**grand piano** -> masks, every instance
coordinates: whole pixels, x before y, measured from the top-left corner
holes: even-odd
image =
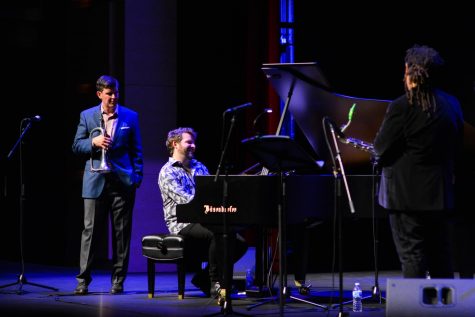
[[[374,138],[385,114],[389,101],[385,100],[346,96],[333,91],[316,61],[309,63],[289,63],[263,64],[262,71],[285,104],[276,135],[280,135],[281,124],[286,115],[291,114],[303,135],[302,145],[314,159],[323,162],[323,167],[310,171],[293,170],[288,177],[288,221],[297,222],[310,216],[315,217],[326,218],[331,214],[334,201],[331,153],[326,145],[327,140],[322,119],[328,117],[338,124],[344,125],[349,124],[345,132],[349,139],[369,145]],[[228,179],[237,184],[235,189],[231,189],[228,204],[241,205],[245,201],[245,208],[241,208],[229,218],[234,224],[266,223],[275,217],[273,197],[278,197],[274,181],[260,181],[261,175],[228,175]],[[370,154],[355,143],[348,142],[339,146],[355,208],[355,214],[350,214],[345,204],[343,216],[358,217],[371,217],[374,196],[372,187],[377,179]],[[221,190],[210,190],[213,182],[197,180],[197,195],[190,204],[177,206],[177,215],[180,221],[220,222],[219,214],[204,214],[202,207],[205,202],[210,199],[218,203],[222,196]],[[475,129],[473,124],[465,122],[464,156],[467,168],[475,157]],[[348,122],[348,113],[354,104],[356,108],[352,121]],[[385,217],[384,212],[376,205],[375,215]],[[468,174],[473,175],[474,171],[470,168]],[[267,203],[269,208],[261,208]],[[264,187],[271,190],[264,191]]]
[[[317,63],[313,63],[264,64],[262,70],[285,104],[285,108],[281,117],[281,122],[287,113],[291,113],[311,147],[308,155],[317,163],[314,169],[293,170],[286,174],[286,203],[288,222],[299,222],[309,217],[326,219],[332,214],[334,202],[331,157],[326,145],[323,118],[328,117],[338,124],[348,123],[348,111],[356,103],[355,118],[346,131],[355,140],[368,144],[373,140],[384,116],[389,101],[383,100],[351,97],[332,92]],[[276,207],[279,201],[279,178],[266,175],[227,175],[229,184],[227,206],[236,206],[235,210],[227,214],[229,224],[276,224]],[[355,216],[370,218],[373,195],[371,189],[375,180],[371,160],[371,156],[368,152],[347,144],[342,143],[340,147],[341,156],[346,169],[350,191],[354,193]],[[222,223],[222,212],[207,212],[208,206],[221,206],[223,197],[222,189],[223,175],[218,182],[214,182],[211,176],[197,176],[197,186],[195,199],[188,204],[176,206],[178,221],[214,224]],[[370,172],[363,174],[353,174],[352,170]]]
[[[257,225],[259,229],[278,226],[279,207],[285,206],[285,214],[284,225],[305,222],[309,219],[315,221],[331,219],[335,212],[335,178],[332,173],[331,154],[326,146],[323,118],[328,117],[338,124],[348,124],[347,133],[351,133],[352,139],[367,144],[372,141],[381,122],[389,102],[385,100],[358,98],[338,94],[332,91],[321,72],[317,63],[298,63],[296,64],[264,64],[262,70],[285,104],[276,136],[279,136],[282,122],[288,112],[292,114],[310,147],[301,146],[315,165],[285,170],[285,187],[282,189],[282,171],[270,170],[264,175],[234,175],[220,176],[216,179],[212,176],[196,176],[196,195],[190,203],[177,206],[177,217],[179,222],[197,222],[207,225],[217,231],[227,230],[229,225],[233,230]],[[348,172],[346,176],[354,207],[355,213],[350,213],[349,200],[345,199],[341,202],[342,217],[382,217],[386,214],[374,203],[374,189],[377,178],[372,172],[371,155],[367,152],[346,143],[340,145],[340,154]],[[265,283],[261,265],[266,259],[262,258],[261,249],[266,247],[262,241],[256,250],[256,273],[257,283]],[[347,112],[356,103],[356,119],[352,122],[347,122]],[[352,174],[352,170],[369,171],[369,174]],[[226,194],[222,191],[226,182]]]
[[[298,63],[294,64],[264,64],[262,69],[268,79],[285,104],[276,135],[280,135],[280,129],[286,114],[290,113],[303,133],[309,154],[314,160],[319,162],[319,167],[312,171],[295,169],[285,173],[285,224],[305,222],[309,219],[319,222],[331,219],[339,211],[341,217],[358,219],[371,218],[374,226],[374,219],[386,217],[386,213],[376,202],[376,191],[379,178],[367,147],[373,140],[385,114],[389,101],[385,100],[352,97],[336,93],[332,90],[321,72],[317,63]],[[233,228],[256,226],[261,229],[278,225],[278,212],[282,199],[281,179],[278,174],[270,172],[265,175],[234,175],[220,176],[215,183],[213,176],[199,176],[196,180],[197,187],[194,200],[188,204],[176,206],[178,221],[204,223],[218,228],[222,227],[224,219]],[[327,146],[328,136],[325,132],[324,118],[329,118],[337,124],[346,125],[345,135],[354,142],[341,142],[339,149],[354,207],[354,213],[351,213],[347,197],[341,200],[340,211],[336,209],[335,178],[332,172],[332,155]],[[464,165],[468,167],[475,156],[475,129],[472,124],[465,123]],[[263,272],[265,243],[256,247],[256,277],[261,286],[265,283]],[[474,171],[470,167],[463,183],[471,186],[461,185],[461,199],[466,200],[470,195],[465,189],[472,188]],[[352,121],[348,121],[348,112],[356,103],[356,112]],[[223,201],[223,184],[225,180],[229,184],[227,197]]]

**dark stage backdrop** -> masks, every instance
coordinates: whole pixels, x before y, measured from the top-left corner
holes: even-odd
[[[2,175],[1,220],[2,259],[18,260],[20,256],[20,228],[23,228],[24,257],[26,261],[54,264],[72,264],[78,256],[80,228],[82,212],[81,185],[81,172],[82,162],[73,157],[71,146],[79,117],[80,110],[96,103],[94,83],[96,75],[108,72],[108,33],[107,3],[83,8],[80,2],[21,1],[2,5],[1,12],[2,33],[8,35],[1,38],[5,56],[2,60],[3,109],[5,114],[1,127],[2,141],[0,145]],[[20,119],[40,114],[42,120],[33,124],[10,160],[6,160],[6,156],[20,136]],[[23,225],[20,227],[20,162],[23,167],[23,179],[25,198],[23,213]]]
[[[279,109],[278,98],[260,69],[262,63],[279,62],[279,1],[226,1],[216,5],[182,0],[176,6],[167,1],[74,1],[54,2],[41,0],[1,4],[0,17],[4,56],[1,60],[4,116],[0,128],[2,139],[0,145],[2,180],[0,207],[0,259],[17,261],[19,257],[19,152],[8,162],[5,157],[19,136],[19,123],[22,118],[39,114],[44,118],[31,128],[22,147],[23,177],[27,197],[24,216],[24,253],[27,261],[63,265],[77,265],[82,215],[81,182],[82,162],[72,155],[71,146],[80,110],[97,103],[93,85],[99,74],[112,73],[122,81],[122,101],[140,111],[142,117],[146,164],[146,181],[140,190],[134,230],[134,270],[146,269],[139,248],[139,235],[164,230],[156,178],[159,166],[167,159],[164,147],[165,131],[178,126],[193,126],[198,132],[198,157],[214,174],[220,157],[223,137],[223,110],[250,101],[255,106],[237,114],[235,129],[231,138],[227,161],[230,173],[237,173],[255,163],[239,144],[241,140],[255,134],[251,123],[264,107]],[[439,10],[412,7],[409,15],[407,6],[378,8],[323,6],[313,1],[295,1],[295,62],[318,61],[335,92],[358,97],[392,99],[402,93],[403,58],[406,49],[415,43],[431,45],[439,49],[449,65],[447,88],[462,100],[467,121],[473,125],[474,27],[470,11],[448,4]],[[311,255],[311,271],[327,271],[331,266],[331,247],[333,239],[331,223],[317,226],[311,238],[316,251]],[[372,269],[371,228],[369,220],[350,221],[344,232],[349,240],[355,230],[364,233],[364,252],[358,260],[345,262],[346,269]],[[398,269],[398,264],[386,222],[382,221],[379,226],[382,240],[380,269]],[[264,131],[275,133],[279,114],[275,112],[268,118]],[[352,246],[346,246],[345,257],[351,257]],[[107,247],[103,246],[103,260],[107,262]],[[473,174],[472,168],[467,165],[468,172]]]

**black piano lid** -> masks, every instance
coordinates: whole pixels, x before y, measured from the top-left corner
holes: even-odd
[[[346,135],[366,142],[372,143],[382,121],[390,100],[386,100],[352,97],[336,93],[331,90],[317,63],[288,63],[286,64],[264,64],[261,68],[282,100],[286,100],[290,94],[289,110],[318,157],[328,163],[330,158],[324,137],[322,119],[327,116],[340,126],[348,122],[348,113],[352,105],[356,103],[356,107],[352,122],[345,132]],[[342,158],[347,167],[347,172],[351,173],[353,167],[364,165],[371,168],[370,154],[347,145],[342,145],[340,149]]]

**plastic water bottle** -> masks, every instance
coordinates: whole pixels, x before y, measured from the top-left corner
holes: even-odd
[[[353,305],[353,312],[361,312],[363,311],[362,302],[362,290],[359,282],[356,282],[352,291]]]

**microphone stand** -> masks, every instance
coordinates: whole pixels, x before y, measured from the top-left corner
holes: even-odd
[[[235,115],[233,112],[232,120],[231,118],[230,125],[226,139],[223,146],[222,145],[222,150],[218,166],[216,172],[214,180],[214,182],[217,182],[218,176],[220,175],[221,167],[223,163],[227,149],[232,131],[234,127],[235,123]],[[224,120],[224,114],[223,116],[223,122]]]
[[[232,250],[230,253],[230,242],[234,242],[234,232],[230,233],[229,234],[226,211],[223,214],[223,266],[223,273],[225,297],[224,301],[222,304],[220,312],[211,314],[206,316],[214,316],[219,314],[228,315],[230,314],[244,316],[249,316],[241,313],[233,313],[231,297],[233,264],[229,262],[229,258],[232,254]],[[235,122],[235,113],[234,113],[230,122],[230,126],[227,135],[226,140],[222,149],[220,160],[215,174],[214,181],[216,183],[221,170],[221,167],[224,161],[226,154],[230,138]],[[223,181],[222,207],[226,210],[228,194],[228,169],[226,165],[225,170]],[[225,117],[226,111],[223,115],[223,122]]]
[[[343,312],[343,263],[342,258],[343,254],[342,249],[342,225],[341,196],[341,180],[343,179],[347,195],[351,213],[355,213],[354,205],[351,196],[346,177],[339,147],[335,130],[330,120],[327,120],[331,132],[333,143],[336,153],[335,157],[338,164],[338,166],[333,158],[333,173],[335,177],[335,209],[338,220],[338,255],[339,277],[339,310],[338,317],[345,317],[349,315],[348,312]]]
[[[353,145],[355,147],[368,152],[372,154],[371,162],[373,167],[372,176],[372,188],[371,199],[372,203],[371,207],[372,211],[372,219],[373,241],[374,270],[374,286],[373,284],[371,295],[362,298],[362,300],[368,300],[375,301],[380,304],[386,300],[382,295],[379,285],[379,272],[378,263],[379,257],[378,253],[379,247],[379,236],[377,222],[375,213],[376,209],[375,205],[378,197],[379,185],[378,164],[378,160],[375,156],[372,144],[366,143],[360,140],[355,139],[351,138],[346,138],[344,143]],[[348,304],[352,302],[351,300],[342,304]]]
[[[0,288],[4,288],[18,284],[19,288],[16,293],[19,295],[24,294],[23,289],[22,291],[23,285],[31,285],[56,291],[60,290],[59,289],[52,287],[35,283],[28,282],[25,276],[24,251],[23,253],[23,225],[24,203],[26,199],[25,194],[25,188],[23,180],[23,167],[22,152],[22,148],[21,144],[24,137],[31,127],[32,120],[28,120],[28,123],[25,128],[21,130],[23,123],[26,119],[22,119],[20,126],[20,136],[10,151],[7,157],[7,161],[11,159],[17,148],[19,145],[19,151],[20,187],[19,214],[19,239],[20,249],[21,271],[16,282],[11,283],[0,286]]]
[[[372,288],[372,294],[367,297],[363,297],[362,300],[369,299],[376,300],[380,304],[387,299],[382,295],[379,285],[379,271],[378,264],[379,236],[378,229],[375,212],[375,204],[378,196],[379,184],[378,180],[379,178],[377,165],[378,165],[377,159],[374,157],[372,158],[373,170],[373,175],[372,188],[373,192],[372,203],[372,210],[373,232],[373,248],[374,256],[375,272],[374,280],[375,284]]]
[[[382,295],[379,284],[379,269],[378,264],[379,236],[377,223],[375,211],[376,210],[375,205],[377,198],[379,185],[378,181],[377,159],[373,157],[371,160],[373,166],[372,183],[372,219],[373,241],[374,270],[374,284],[371,291],[371,295],[366,296],[362,297],[362,302],[367,300],[381,304],[387,299]],[[341,304],[344,305],[352,303],[352,300],[349,300]]]

